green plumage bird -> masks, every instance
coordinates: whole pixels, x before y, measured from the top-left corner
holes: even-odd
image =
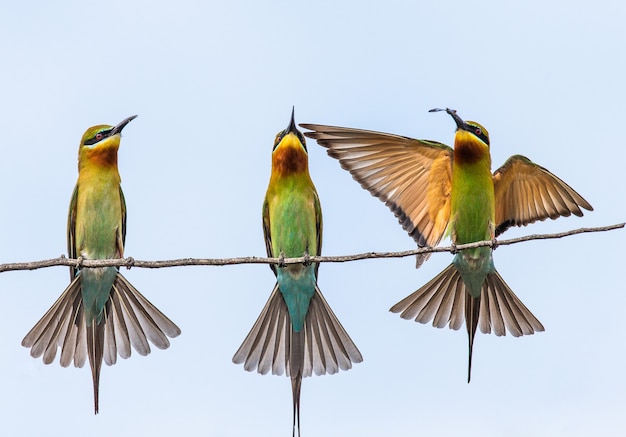
[[[361,354],[334,314],[317,286],[318,262],[271,267],[278,280],[268,301],[250,332],[233,358],[234,363],[244,364],[244,370],[281,375],[285,373],[291,378],[293,402],[293,433],[300,432],[300,395],[302,378],[313,375],[333,374],[340,370],[347,370],[362,360]],[[304,138],[295,126],[293,111],[289,126],[276,136],[272,153],[272,167],[270,180],[263,206],[263,225],[268,257],[298,257],[321,254],[322,232],[322,216],[319,198],[308,171],[308,155]]]
[[[301,124],[312,131],[304,134],[315,139],[366,189],[385,203],[394,213],[403,227],[420,247],[435,247],[447,232],[455,245],[493,239],[512,226],[520,226],[548,218],[555,219],[561,216],[583,215],[581,208],[592,210],[591,205],[564,182],[544,168],[519,155],[510,158],[492,175],[489,137],[486,129],[476,122],[463,121],[454,110],[446,109],[457,125],[453,149],[439,142],[415,139],[386,133],[314,124]],[[545,330],[543,326],[511,290],[495,269],[491,247],[462,250],[454,256],[452,264],[421,288],[392,307],[391,311],[422,323],[433,321],[433,326],[440,328],[446,326],[458,330],[465,321],[469,342],[468,383],[470,379],[473,345],[476,329],[501,336],[508,331],[515,337]],[[428,258],[427,254],[417,256],[417,268]]]
[[[73,268],[69,270],[71,282],[61,296],[22,341],[22,345],[31,349],[31,357],[42,357],[45,364],[53,363],[58,349],[61,349],[60,364],[65,368],[73,362],[76,367],[82,367],[88,358],[92,372],[95,414],[99,411],[99,383],[102,360],[108,365],[114,365],[118,356],[128,358],[131,354],[131,345],[141,356],[150,353],[149,341],[162,350],[170,346],[168,338],[180,335],[180,329],[153,305],[121,275],[118,267],[90,268]],[[68,257],[94,260],[123,258],[126,230],[126,206],[120,183],[117,158],[122,129],[137,116],[130,116],[115,126],[101,125],[90,127],[82,137],[79,149],[78,162],[79,177],[70,202],[68,222]]]

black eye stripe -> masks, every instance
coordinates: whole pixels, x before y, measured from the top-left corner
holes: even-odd
[[[467,131],[472,133],[482,140],[485,144],[489,145],[490,144],[488,135],[478,126],[471,124],[466,124]]]
[[[484,142],[488,145],[490,144],[488,136],[483,133],[482,134],[482,130],[479,135],[478,133],[477,136]]]
[[[112,131],[114,129],[110,129],[98,132],[93,136],[85,141],[84,145],[93,145],[108,137]]]

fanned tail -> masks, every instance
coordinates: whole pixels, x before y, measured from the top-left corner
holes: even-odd
[[[400,313],[400,317],[407,320],[414,319],[418,322],[425,324],[433,320],[433,326],[441,328],[447,325],[452,329],[457,330],[462,326],[465,316],[465,301],[467,293],[460,274],[453,264],[449,266],[422,287],[393,306],[390,311],[394,313]]]
[[[169,347],[168,337],[172,338],[180,335],[180,329],[151,303],[118,272],[99,324],[94,322],[87,326],[81,292],[81,278],[80,273],[75,277],[59,298],[23,339],[22,345],[31,349],[30,353],[32,357],[37,358],[43,355],[43,363],[48,364],[53,363],[58,349],[61,349],[60,364],[65,368],[73,362],[75,367],[82,367],[89,357],[93,380],[94,390],[95,412],[98,413],[98,389],[101,364],[103,360],[108,365],[115,364],[118,353],[123,359],[131,356],[131,346],[141,355],[147,355],[150,351],[148,340],[161,350]]]
[[[255,323],[233,358],[234,364],[243,364],[246,371],[258,370],[257,373],[281,375],[286,372],[289,377],[296,368],[301,368],[302,377],[307,377],[312,375],[333,374],[341,370],[349,370],[353,364],[363,361],[361,354],[335,315],[317,287],[314,295],[310,302],[303,329],[304,357],[300,363],[292,363],[293,357],[292,353],[293,335],[287,307],[276,284],[269,299]]]
[[[261,374],[271,373],[278,375],[286,374],[291,377],[294,413],[293,432],[300,428],[300,391],[302,378],[313,375],[333,374],[341,370],[349,370],[353,363],[362,362],[362,355],[330,308],[317,286],[315,293],[310,302],[303,329],[299,332],[293,332],[286,304],[276,284],[269,299],[255,323],[240,347],[234,355],[233,362],[237,364],[243,364],[246,371],[256,371]]]
[[[452,263],[425,285],[393,306],[389,311],[399,313],[401,317],[408,320],[412,319],[423,324],[432,321],[433,327],[442,328],[447,325],[452,329],[458,330],[465,319],[469,340],[468,382],[470,381],[473,344],[477,325],[483,334],[493,332],[498,336],[503,336],[507,331],[515,337],[544,331],[543,325],[518,298],[495,270],[488,274],[482,286],[480,297],[476,298],[472,297],[467,290],[460,273]]]
[[[531,335],[537,332],[542,332],[545,330],[543,325],[521,301],[504,281],[498,272],[494,271],[488,274],[481,290],[482,301],[480,311],[480,324],[481,332],[486,333],[491,333],[492,327],[495,334],[499,336],[505,335],[505,328],[515,337],[526,335]]]

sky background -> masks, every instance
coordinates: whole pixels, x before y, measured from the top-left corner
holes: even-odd
[[[452,143],[455,126],[449,115],[427,113],[433,107],[452,107],[465,119],[478,121],[490,131],[494,170],[512,154],[523,154],[558,175],[591,203],[595,212],[507,231],[503,238],[619,223],[626,219],[624,152],[626,52],[626,5],[623,1],[429,2],[412,1],[214,2],[210,1],[4,2],[0,5],[0,128],[2,132],[0,242],[0,262],[34,261],[66,254],[66,213],[77,176],[76,159],[80,137],[90,125],[117,123],[129,115],[140,115],[124,131],[118,160],[128,207],[126,254],[140,260],[265,255],[260,211],[269,176],[274,135],[287,126],[293,104],[297,123],[316,123],[363,128]],[[466,384],[467,340],[465,329],[454,331],[402,320],[387,309],[428,281],[452,261],[449,253],[436,254],[418,271],[412,258],[321,265],[319,287],[365,358],[349,372],[303,380],[301,424],[303,436],[399,436],[403,435],[474,436],[618,436],[626,429],[626,343],[623,250],[626,234],[623,230],[501,247],[495,253],[495,265],[512,289],[545,326],[546,332],[520,338],[478,335],[475,342],[472,383]],[[126,277],[183,330],[168,350],[129,358],[101,371],[100,414],[94,417],[90,369],[63,368],[31,358],[20,341],[68,285],[67,267],[0,273],[1,306],[0,415],[5,435],[60,436],[81,428],[92,435],[291,436],[291,390],[288,378],[248,373],[230,361],[269,297],[275,279],[267,265],[126,270]],[[324,211],[324,255],[413,249],[415,245],[385,206],[365,191],[320,146],[309,140],[310,168]]]

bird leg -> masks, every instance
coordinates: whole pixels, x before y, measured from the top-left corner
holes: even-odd
[[[135,261],[133,257],[128,257],[126,260],[126,267],[129,271],[133,265],[134,266]]]
[[[287,266],[286,265],[284,261],[285,257],[283,252],[281,251],[278,258],[279,258],[278,265],[279,268],[283,268]]]
[[[456,255],[458,252],[456,243],[453,240],[450,245],[450,250],[451,254]]]

